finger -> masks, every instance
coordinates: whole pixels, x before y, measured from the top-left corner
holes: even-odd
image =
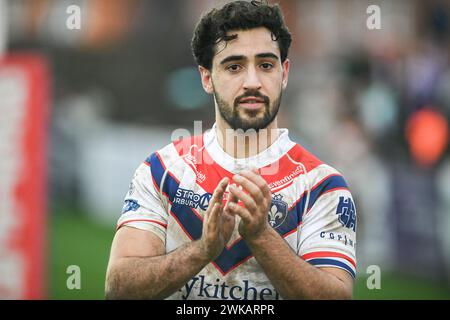
[[[232,193],[230,191],[228,197],[227,202],[232,202],[237,203],[239,200],[239,198]]]
[[[235,226],[235,215],[226,213],[225,211],[222,211],[221,218],[222,216],[222,220],[220,228],[221,232],[224,237],[225,242],[227,243],[233,233]]]
[[[217,203],[222,203],[223,195],[229,182],[229,179],[226,177],[220,181],[218,185],[214,191],[211,201],[212,204]]]
[[[221,180],[216,188],[210,201],[209,206],[205,213],[204,217],[205,223],[209,224],[209,219],[210,221],[211,214],[216,204],[221,204],[222,202],[223,195],[230,180],[226,177]]]
[[[230,212],[228,211],[230,210],[225,210],[224,206],[223,205],[223,209],[221,213],[220,214],[222,226],[223,225],[235,220],[235,216]]]
[[[262,192],[256,184],[247,178],[239,174],[238,174],[233,177],[234,181],[239,184],[246,190],[247,190],[257,203],[261,203],[264,199],[263,193]]]
[[[236,215],[240,216],[241,220],[245,223],[243,224],[251,224],[252,220],[252,217],[248,210],[242,207],[235,203],[231,203],[230,202],[229,207],[230,212]]]
[[[228,177],[224,177],[219,183],[216,188],[215,191],[216,199],[214,199],[218,202],[222,200],[223,194],[225,191],[227,187],[229,182],[229,178]]]
[[[270,191],[270,189],[268,189],[267,183],[264,179],[260,174],[258,170],[254,169],[252,170],[244,170],[240,172],[240,175],[245,177],[257,185],[261,190],[265,189],[266,186],[267,188],[267,190]]]
[[[215,203],[209,215],[209,217],[206,223],[207,223],[208,226],[208,230],[211,230],[216,233],[218,228],[219,222],[219,213],[221,210],[221,206],[219,203]]]
[[[203,225],[208,224],[208,222],[215,205],[214,203],[210,203],[209,207],[208,208],[204,214],[203,219]]]
[[[226,223],[230,221],[234,220],[234,215],[230,214],[231,213],[225,210],[223,210],[222,215],[222,216],[224,223]]]
[[[266,181],[262,177],[257,170],[247,171],[249,170],[244,170],[240,172],[240,175],[248,179],[254,183],[263,194],[264,198],[270,195],[270,190],[268,186]]]
[[[256,210],[257,206],[255,200],[250,196],[244,192],[240,189],[234,186],[230,186],[230,191],[232,194],[243,202],[246,208],[252,212],[252,211]]]
[[[238,203],[239,199],[234,195],[229,190],[227,200],[225,206],[225,212],[228,212],[228,204],[231,202]],[[231,185],[230,186],[231,188]]]

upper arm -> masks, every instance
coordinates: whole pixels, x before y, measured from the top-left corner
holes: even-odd
[[[164,254],[165,250],[165,246],[160,238],[152,232],[131,227],[124,226],[117,231],[114,238],[111,249],[110,257],[107,269],[105,287],[105,294],[108,299],[124,298],[128,296],[128,293],[121,293],[121,284],[120,275],[127,275],[130,268],[134,269],[133,263],[128,263],[133,260],[128,259],[130,258],[151,257]]]
[[[353,291],[353,287],[354,281],[352,276],[346,271],[342,269],[331,267],[333,268],[327,267],[322,267],[321,270],[330,274],[340,281],[341,284],[347,294],[347,298],[349,299],[352,297]]]
[[[303,259],[313,265],[331,273],[345,283],[353,284],[352,280],[356,275],[356,258],[355,254],[356,240],[356,212],[351,194],[344,179],[339,174],[331,174],[318,185],[311,197],[312,204],[311,208],[305,215],[301,226],[300,239],[298,253]]]
[[[154,157],[150,156],[147,161],[138,167],[133,178],[128,192],[125,197],[125,202],[121,216],[118,221],[117,226],[119,230],[124,226],[132,227],[136,229],[150,231],[153,235],[157,235],[164,244],[165,242],[168,216],[165,199],[161,195],[153,177],[154,173],[150,167],[150,163]]]
[[[116,263],[120,258],[131,257],[147,257],[165,254],[165,244],[168,215],[163,201],[154,182],[153,175],[150,165],[151,157],[147,161],[141,164],[137,169],[131,182],[129,190],[125,197],[125,203],[120,217],[117,224],[117,230],[112,244],[110,258],[110,265]]]
[[[121,228],[116,232],[111,249],[110,261],[115,261],[121,258],[130,257],[148,257],[161,255],[165,253],[165,245],[159,237],[152,232],[147,231],[125,226]]]

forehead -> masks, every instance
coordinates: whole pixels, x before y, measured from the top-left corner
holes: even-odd
[[[236,31],[230,31],[227,35],[237,35],[236,39],[231,40],[226,43],[222,41],[217,44],[216,51],[217,53],[214,57],[214,62],[219,61],[231,55],[241,55],[250,58],[261,53],[272,53],[280,57],[280,52],[278,42],[273,40],[271,32],[267,29],[263,27],[253,29]]]

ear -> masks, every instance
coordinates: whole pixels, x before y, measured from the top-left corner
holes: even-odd
[[[283,90],[286,89],[288,82],[289,74],[290,64],[290,60],[288,59],[286,59],[282,65],[283,72],[282,79],[282,86]]]
[[[198,69],[200,73],[202,85],[206,93],[207,92],[209,94],[213,94],[213,90],[212,79],[211,71],[201,66],[199,66]]]

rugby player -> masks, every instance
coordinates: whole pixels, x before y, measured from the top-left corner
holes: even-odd
[[[130,186],[112,245],[106,280],[106,298],[111,299],[231,299],[237,300],[296,299],[351,299],[356,267],[356,211],[347,183],[337,170],[318,159],[298,144],[290,140],[288,129],[278,128],[277,117],[283,92],[288,84],[290,62],[288,58],[291,36],[279,7],[255,1],[235,1],[213,10],[202,16],[195,29],[192,41],[192,50],[198,66],[204,90],[213,96],[215,107],[215,125],[204,134],[175,141],[151,154],[137,169]]]

